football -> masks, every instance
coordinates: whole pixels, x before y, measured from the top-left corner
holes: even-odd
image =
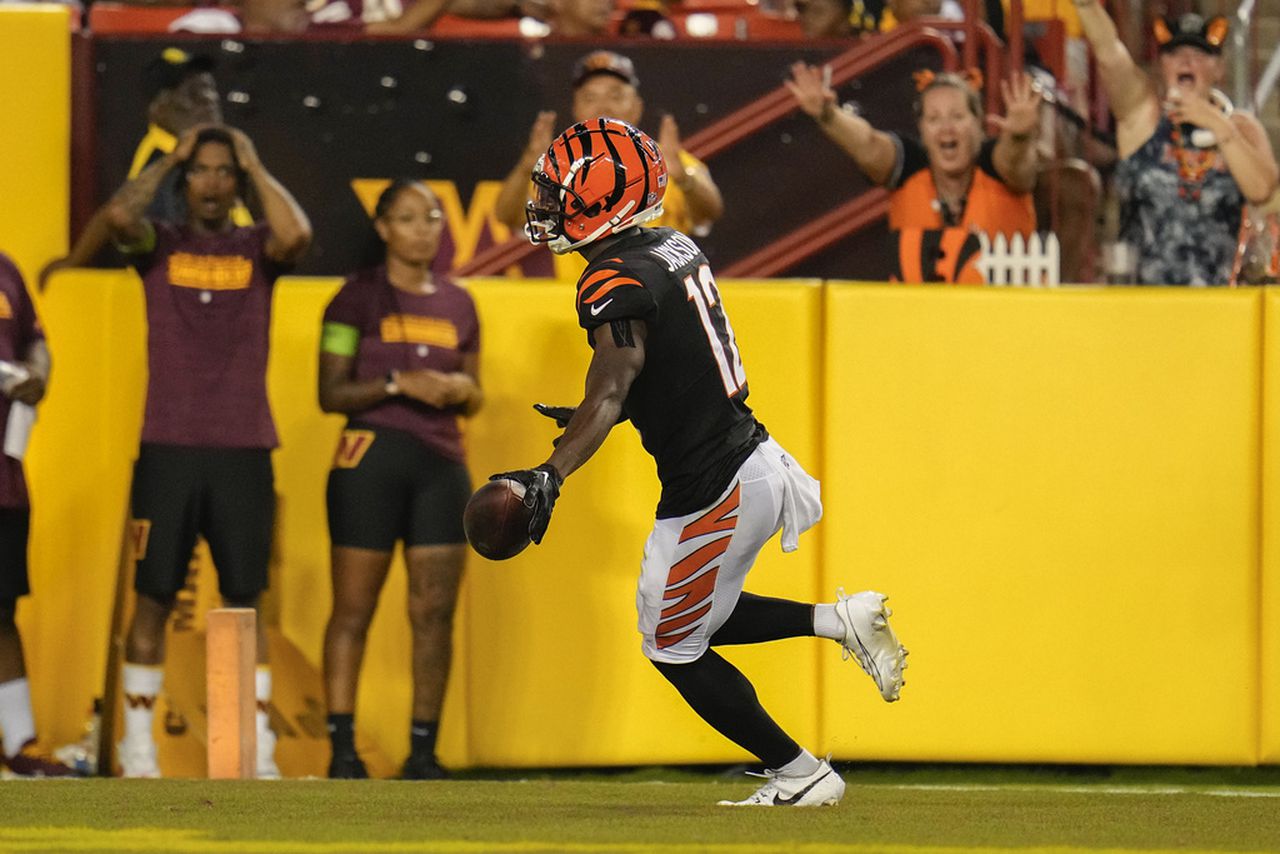
[[[514,480],[501,479],[487,482],[476,491],[467,503],[463,516],[464,531],[469,543],[478,554],[490,560],[506,560],[520,553],[530,544],[529,531],[531,511],[523,502],[525,488]]]

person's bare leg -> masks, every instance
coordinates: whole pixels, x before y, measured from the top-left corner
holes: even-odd
[[[359,676],[364,654],[368,629],[391,563],[392,552],[334,545],[331,551],[331,569],[333,604],[324,639],[323,666],[329,728],[333,757],[329,776],[366,776],[356,753],[354,741],[354,718]]]
[[[453,621],[466,552],[465,545],[412,546],[406,552],[409,577],[408,609],[413,636],[413,667],[414,687],[413,718],[411,726],[411,751],[403,772],[405,778],[426,779],[442,776],[434,755],[441,710],[451,664]]]

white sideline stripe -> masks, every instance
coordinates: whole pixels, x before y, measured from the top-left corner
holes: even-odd
[[[1197,795],[1234,798],[1280,798],[1280,789],[1206,789],[1186,787],[1127,785],[1068,785],[1000,784],[860,784],[853,782],[856,788],[927,791],[983,792],[1015,791],[1020,792],[1045,792],[1079,794],[1150,795]]]

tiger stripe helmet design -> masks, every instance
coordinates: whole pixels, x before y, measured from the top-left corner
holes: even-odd
[[[604,117],[574,124],[555,139],[533,168],[534,199],[526,204],[526,235],[533,244],[546,243],[554,253],[563,254],[610,234],[647,222],[661,215],[667,180],[667,168],[657,143],[648,136],[623,120]]]

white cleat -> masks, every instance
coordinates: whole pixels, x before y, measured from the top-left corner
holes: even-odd
[[[255,774],[257,779],[268,780],[281,780],[281,774],[274,758],[277,738],[272,730],[268,729],[264,732],[260,731],[257,735],[256,769]]]
[[[809,807],[839,804],[845,790],[845,784],[842,778],[836,773],[827,760],[823,760],[813,774],[801,777],[785,777],[768,770],[762,775],[767,780],[755,793],[741,801],[722,800],[717,803],[722,806],[786,806]]]
[[[842,658],[847,659],[852,655],[864,671],[871,676],[885,702],[897,701],[904,683],[903,671],[906,667],[907,650],[901,646],[887,619],[893,612],[885,606],[886,595],[873,591],[864,591],[847,597],[839,587],[835,610],[844,628],[845,636],[841,642],[843,649]]]
[[[150,737],[133,737],[125,739],[117,744],[117,755],[121,768],[121,776],[127,778],[137,778],[154,779],[162,777],[157,762],[156,745]]]

